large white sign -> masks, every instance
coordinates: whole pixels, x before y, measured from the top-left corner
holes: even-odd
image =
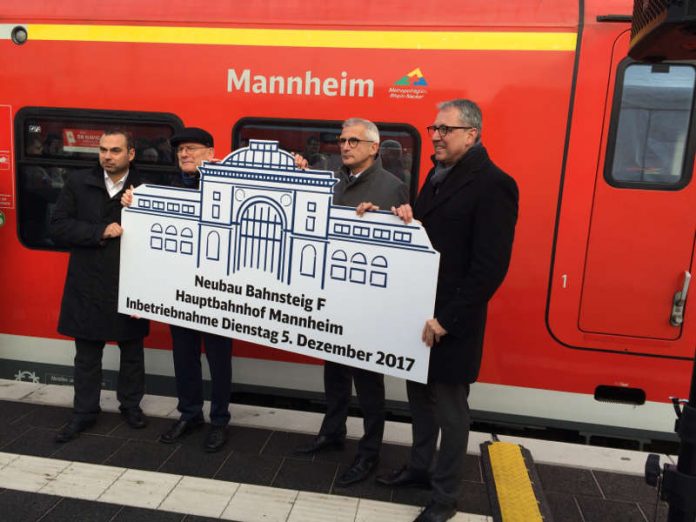
[[[221,162],[202,165],[200,190],[146,185],[136,188],[132,207],[123,210],[119,302],[119,312],[227,336],[421,382],[427,382],[429,350],[421,341],[422,324],[433,315],[439,254],[433,249],[423,228],[417,222],[408,226],[387,212],[374,212],[358,218],[353,208],[332,206],[334,178],[331,172],[295,169],[293,157],[272,141],[251,140],[249,146],[231,153]]]

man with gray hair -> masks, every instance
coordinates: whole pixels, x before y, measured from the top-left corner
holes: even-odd
[[[412,415],[413,444],[408,465],[376,480],[387,486],[432,486],[432,500],[415,522],[443,522],[455,515],[462,485],[470,422],[468,400],[470,384],[476,381],[480,368],[488,302],[504,279],[509,265],[518,210],[518,190],[515,181],[492,162],[480,140],[482,121],[480,108],[472,101],[459,99],[441,103],[434,124],[428,127],[434,148],[433,166],[412,208],[405,204],[391,210],[406,223],[415,218],[421,221],[434,248],[441,253],[434,317],[425,321],[421,339],[431,350],[428,384],[407,381],[407,392]],[[439,457],[435,460],[438,434],[441,434]]]
[[[384,431],[385,403],[384,375],[327,361],[324,365],[324,382],[327,404],[327,410],[319,433],[310,445],[297,449],[298,453],[311,454],[327,449],[339,449],[343,447],[346,434],[346,422],[353,381],[363,415],[364,434],[358,445],[358,453],[353,463],[336,481],[337,486],[344,487],[364,480],[376,469]],[[334,174],[338,181],[334,188],[333,204],[355,207],[362,203],[374,208],[382,207],[386,209],[400,206],[408,201],[408,189],[400,180],[383,168],[380,160],[377,156],[379,147],[379,131],[374,123],[360,118],[350,118],[343,123],[342,131],[337,141],[340,148],[342,167]]]

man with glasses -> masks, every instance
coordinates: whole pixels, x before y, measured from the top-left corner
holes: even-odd
[[[346,434],[346,423],[353,382],[355,386],[363,417],[364,434],[358,445],[358,452],[353,463],[336,481],[337,486],[344,487],[364,480],[376,469],[384,431],[385,402],[384,375],[328,361],[324,362],[324,382],[327,404],[327,410],[319,433],[310,445],[297,449],[298,453],[311,454],[328,449],[339,449],[343,447]],[[338,181],[334,188],[333,204],[356,207],[360,204],[369,205],[371,209],[398,207],[408,201],[408,188],[394,175],[384,169],[378,156],[380,136],[376,125],[370,121],[358,118],[350,118],[343,123],[338,142],[343,166],[335,174]]]
[[[209,452],[218,452],[227,442],[227,429],[230,419],[229,407],[231,390],[231,354],[232,342],[229,338],[174,325],[170,325],[173,344],[173,357],[180,418],[172,424],[168,430],[158,438],[161,443],[172,444],[204,424],[203,408],[203,384],[201,364],[201,348],[204,343],[211,379],[211,399],[210,420],[211,426],[204,443],[204,451]],[[205,161],[214,160],[214,142],[211,134],[201,128],[189,127],[182,130],[170,138],[170,143],[177,156],[180,173],[179,177],[172,181],[171,185],[187,188],[197,189],[199,185],[198,167]],[[132,202],[132,192],[128,190],[122,199],[123,206],[129,206]]]
[[[404,204],[391,210],[406,223],[415,218],[421,221],[434,248],[440,252],[440,264],[434,317],[426,321],[422,333],[422,340],[431,350],[428,384],[407,381],[407,392],[412,415],[413,444],[408,465],[376,480],[387,486],[432,486],[432,499],[416,522],[443,522],[454,516],[462,485],[470,421],[468,399],[470,384],[477,379],[481,362],[487,304],[505,277],[509,264],[518,209],[518,189],[514,180],[492,163],[481,141],[482,118],[479,107],[473,101],[458,99],[441,103],[434,125],[427,127],[434,147],[433,166],[413,207]],[[438,434],[441,433],[440,452],[434,465]]]

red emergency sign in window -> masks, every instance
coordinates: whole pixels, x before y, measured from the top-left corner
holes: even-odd
[[[99,142],[104,130],[88,129],[81,129],[65,128],[63,131],[63,150],[66,152],[74,152],[99,153]]]

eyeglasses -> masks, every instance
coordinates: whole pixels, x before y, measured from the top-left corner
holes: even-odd
[[[432,137],[437,131],[440,137],[444,137],[452,131],[456,129],[472,129],[475,127],[469,126],[450,126],[443,125],[439,126],[430,126],[426,127],[430,137]]]
[[[340,148],[344,146],[347,142],[350,148],[356,148],[359,143],[363,142],[370,143],[374,143],[374,140],[364,140],[353,137],[347,138],[339,137],[336,141]]]
[[[209,148],[210,147],[204,146],[195,146],[186,145],[182,146],[178,146],[176,149],[176,153],[179,154],[187,153],[191,153],[197,150]]]

